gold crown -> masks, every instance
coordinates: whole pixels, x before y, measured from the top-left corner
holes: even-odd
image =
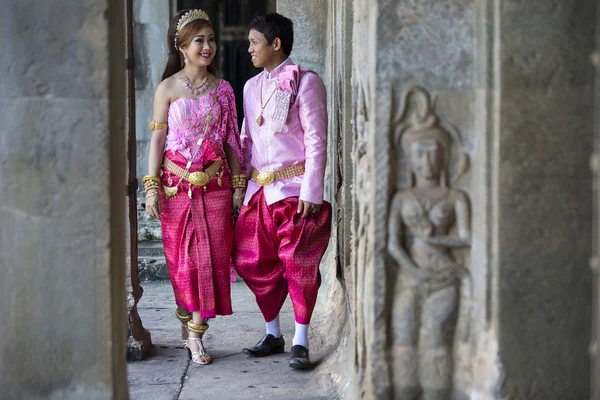
[[[210,21],[209,17],[207,13],[200,9],[195,9],[187,12],[180,18],[176,28],[177,33],[186,25],[191,22],[195,20],[202,19]]]

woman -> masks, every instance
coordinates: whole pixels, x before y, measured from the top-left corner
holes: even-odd
[[[161,221],[165,255],[177,305],[176,314],[189,331],[189,337],[183,344],[190,349],[194,363],[207,364],[213,362],[202,343],[202,336],[208,327],[207,318],[232,314],[230,294],[230,264],[232,237],[232,213],[238,214],[244,197],[246,178],[240,173],[242,159],[233,90],[229,83],[216,77],[213,62],[217,48],[214,33],[207,14],[201,10],[184,10],[175,15],[169,26],[168,42],[171,49],[165,71],[155,93],[153,105],[153,121],[149,124],[152,132],[148,161],[148,175],[143,179],[146,191],[146,210],[150,216]]]

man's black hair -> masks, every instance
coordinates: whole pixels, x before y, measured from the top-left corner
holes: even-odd
[[[267,44],[271,44],[277,38],[281,39],[281,44],[283,51],[286,56],[289,56],[292,51],[293,43],[293,22],[289,19],[278,13],[269,13],[256,17],[249,25],[249,30],[255,30],[263,34],[267,40]]]

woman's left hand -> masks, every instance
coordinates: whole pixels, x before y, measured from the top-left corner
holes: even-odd
[[[234,218],[238,216],[243,205],[243,203],[245,195],[245,190],[239,190],[239,189],[234,191],[233,200],[233,210]]]

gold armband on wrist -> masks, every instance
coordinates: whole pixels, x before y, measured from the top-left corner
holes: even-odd
[[[151,131],[166,129],[167,129],[168,126],[167,123],[157,123],[157,122],[153,120],[149,123],[149,127]]]
[[[247,182],[246,175],[242,173],[241,174],[237,174],[232,176],[231,178],[231,182],[234,189],[245,189],[247,185]]]
[[[149,175],[143,177],[142,182],[143,182],[146,193],[148,193],[152,190],[156,189],[157,192],[160,185],[160,179],[157,177]]]

